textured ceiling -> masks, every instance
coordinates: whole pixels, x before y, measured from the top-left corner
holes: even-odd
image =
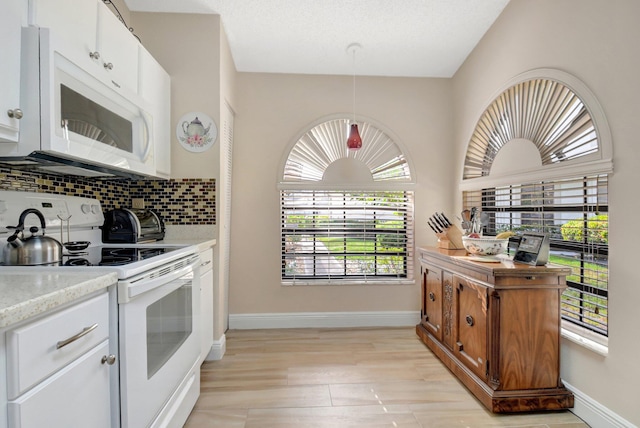
[[[131,11],[143,11],[220,14],[227,35],[237,70],[243,72],[319,74],[350,74],[381,76],[428,77],[452,77],[510,0],[124,0]],[[363,46],[354,53],[346,48],[353,42]]]

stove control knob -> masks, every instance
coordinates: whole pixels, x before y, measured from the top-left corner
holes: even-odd
[[[100,206],[97,204],[92,204],[91,206],[91,210],[92,214],[98,214],[100,211]]]
[[[91,211],[91,208],[89,204],[82,204],[81,207],[82,213],[87,214]]]

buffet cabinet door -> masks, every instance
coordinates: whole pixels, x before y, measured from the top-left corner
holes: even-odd
[[[443,307],[442,290],[442,270],[433,266],[423,264],[422,268],[423,272],[423,317],[422,324],[438,341],[442,341],[442,311]]]
[[[487,314],[488,307],[487,302],[488,290],[485,286],[465,278],[454,275],[455,291],[456,295],[455,302],[455,325],[454,329],[455,339],[454,354],[481,379],[486,380],[488,375],[487,346],[488,341],[487,330],[488,319]]]

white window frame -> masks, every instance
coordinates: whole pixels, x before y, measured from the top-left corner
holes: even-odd
[[[594,153],[574,159],[517,171],[499,174],[488,174],[478,177],[464,178],[460,181],[459,188],[462,192],[469,191],[479,191],[484,189],[510,185],[516,185],[568,178],[602,175],[612,176],[613,170],[613,152],[611,133],[603,110],[595,96],[584,83],[574,76],[560,70],[544,68],[528,71],[516,76],[499,89],[485,108],[477,117],[483,118],[491,107],[495,100],[509,89],[522,82],[537,79],[548,79],[561,83],[579,97],[591,117],[597,136],[598,150]],[[594,332],[565,320],[562,320],[562,336],[568,339],[602,355],[606,355],[608,351],[608,340],[606,336]],[[477,123],[470,133],[470,140],[481,124]],[[461,171],[465,171],[465,166],[468,161],[466,157],[462,160]],[[503,141],[497,146],[502,147]]]
[[[340,114],[323,118],[310,125],[292,142],[281,162],[279,188],[281,221],[281,258],[282,264],[281,285],[401,284],[415,284],[414,203],[414,185],[411,161],[393,133],[369,119],[357,122],[363,141],[363,147],[355,152],[346,148],[347,133],[351,121]],[[381,195],[385,193],[402,192],[405,198],[401,201],[387,200],[387,207],[383,197],[371,206],[358,206],[357,198],[350,197],[352,205],[345,207],[351,212],[360,212],[354,219],[345,215],[342,220],[337,217],[340,208],[335,207],[332,222],[327,221],[327,214],[334,208],[324,205],[324,214],[313,214],[309,211],[314,209],[311,199],[301,204],[301,212],[306,214],[305,225],[300,226],[290,221],[295,203],[287,200],[287,195],[319,194],[350,195],[365,193]],[[382,227],[389,227],[382,219],[373,220],[381,211],[394,208],[395,218],[403,218],[406,225],[393,231],[404,248],[401,252],[404,268],[388,273],[385,263],[392,264],[387,257],[389,248],[381,245]],[[326,242],[329,235],[335,237],[350,232],[349,240],[360,239],[376,245],[362,246],[362,250],[354,251],[344,244],[339,251],[333,245],[330,255],[325,244],[319,245],[322,239]],[[313,267],[317,258],[331,259],[334,267],[315,276]],[[340,164],[359,171],[353,178],[336,176],[333,168]],[[335,260],[346,266],[345,256],[351,259],[351,268],[360,259],[361,272],[336,267]],[[292,241],[302,239],[312,242],[313,250],[306,249]],[[366,226],[354,235],[351,228],[355,220]],[[311,223],[320,223],[317,233],[307,225]],[[299,267],[302,273],[292,274],[294,267]],[[321,215],[325,215],[322,221],[312,221]],[[331,231],[327,226],[328,222],[335,226]],[[307,264],[304,271],[301,266],[302,262]],[[343,235],[341,239],[346,242],[347,236]],[[297,257],[299,261],[289,263]]]

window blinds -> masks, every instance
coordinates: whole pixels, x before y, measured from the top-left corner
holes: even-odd
[[[562,296],[562,315],[564,319],[601,334],[607,335],[608,301],[608,175],[596,175],[571,179],[488,188],[481,190],[463,192],[463,202],[464,208],[479,207],[484,213],[483,233],[492,235],[507,230],[516,232],[533,231],[549,234],[551,247],[551,263],[563,265],[571,268],[572,273],[567,279],[568,288]]]
[[[302,283],[309,280],[341,283],[348,282],[396,282],[413,279],[413,250],[414,246],[413,213],[413,191],[362,191],[288,190],[282,190],[281,198],[282,281],[287,284]]]

